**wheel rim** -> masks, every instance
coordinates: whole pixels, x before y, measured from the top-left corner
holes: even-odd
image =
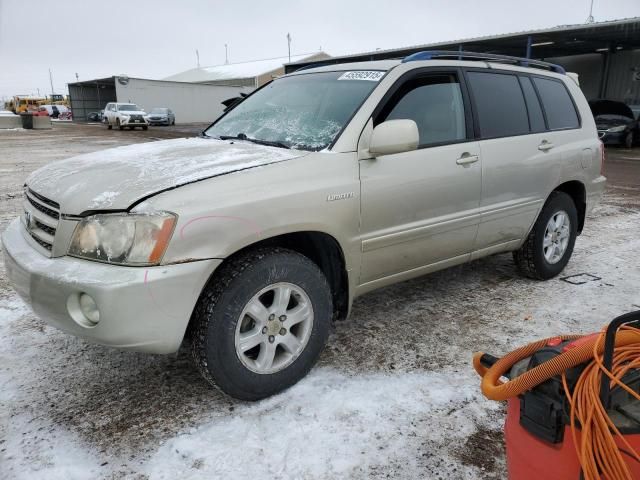
[[[555,264],[563,258],[568,246],[570,238],[570,222],[568,214],[562,210],[553,214],[549,220],[546,227],[543,240],[543,251],[546,261],[551,264]]]
[[[237,356],[246,368],[258,374],[270,374],[283,370],[294,362],[304,350],[311,334],[314,317],[313,308],[309,297],[301,287],[287,282],[281,282],[267,286],[254,295],[245,306],[237,323],[235,335],[235,347]]]

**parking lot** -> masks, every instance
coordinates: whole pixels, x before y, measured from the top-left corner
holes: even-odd
[[[471,361],[472,353],[479,350],[500,354],[534,339],[557,334],[595,331],[615,316],[640,307],[640,149],[611,148],[605,168],[609,183],[603,200],[588,219],[568,267],[560,277],[542,283],[522,278],[516,271],[509,254],[495,256],[373,292],[357,299],[350,318],[336,325],[318,366],[296,386],[275,397],[253,404],[233,400],[210,388],[192,365],[186,349],[169,356],[139,354],[93,345],[55,330],[36,318],[12,291],[0,264],[0,478],[119,478],[148,479],[165,478],[505,478],[502,430],[503,406],[483,399]],[[202,126],[160,127],[142,131],[109,131],[101,125],[58,124],[50,131],[0,131],[0,231],[21,211],[21,186],[31,171],[54,160],[111,147],[198,134]]]

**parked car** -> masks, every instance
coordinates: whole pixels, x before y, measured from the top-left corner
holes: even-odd
[[[595,119],[599,137],[605,145],[621,145],[627,148],[631,148],[640,137],[638,127],[638,120],[629,106],[622,102],[607,100],[593,100],[588,103]]]
[[[175,125],[175,116],[172,110],[168,108],[163,107],[161,108],[154,108],[149,112],[148,116],[148,120],[150,125]]]
[[[16,290],[47,322],[74,335],[108,346],[158,353],[175,352],[187,337],[195,362],[204,377],[232,396],[253,401],[278,392],[297,382],[312,368],[327,341],[332,321],[347,318],[354,298],[372,290],[496,253],[512,252],[517,267],[528,277],[544,281],[559,274],[567,264],[588,213],[601,197],[606,180],[602,173],[603,149],[587,102],[577,84],[558,67],[533,60],[455,53],[453,59],[429,60],[434,54],[417,54],[406,59],[324,66],[286,75],[257,90],[218,119],[200,137],[153,142],[87,154],[40,168],[25,181],[24,214],[2,234],[8,275]]]
[[[148,121],[146,115],[146,113],[135,104],[129,103],[121,103],[111,102],[106,105],[104,112],[103,122],[107,125],[108,129],[112,129],[115,126],[122,130],[125,128],[134,129],[139,126],[144,130],[148,130]]]
[[[38,112],[46,112],[50,117],[54,119],[58,119],[61,113],[67,113],[70,109],[63,105],[43,105],[38,108]]]
[[[90,112],[87,116],[87,120],[91,122],[101,122],[103,119],[103,111],[99,112]]]

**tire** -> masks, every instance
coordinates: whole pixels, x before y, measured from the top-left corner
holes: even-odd
[[[625,137],[624,142],[624,147],[627,149],[631,149],[633,146],[634,141],[633,136],[633,132],[629,132]]]
[[[112,128],[113,128],[111,124],[107,124],[107,126],[108,130],[112,130]]]
[[[563,192],[553,191],[549,197],[537,219],[535,224],[521,248],[513,253],[514,261],[522,274],[532,279],[545,280],[555,277],[565,268],[572,254],[577,234],[578,215],[576,207],[571,197]],[[563,227],[560,234],[554,232],[550,223],[552,219],[561,221],[557,214],[565,214]],[[552,242],[545,251],[545,237]],[[554,250],[553,242],[557,242],[558,247]],[[568,219],[568,226],[565,224]],[[566,237],[566,244],[563,242]],[[550,227],[549,232],[546,227]]]
[[[316,362],[328,339],[333,311],[329,286],[323,274],[315,263],[297,252],[278,248],[274,249],[257,249],[243,254],[225,264],[204,289],[193,312],[188,333],[193,357],[198,369],[207,381],[232,397],[244,400],[259,400],[287,389],[305,376]],[[241,341],[241,333],[256,332],[248,335],[260,342],[254,347],[245,349],[244,353],[235,345]],[[292,336],[300,341],[293,352],[284,348]],[[259,303],[261,308],[256,309],[255,319],[245,313],[249,306]],[[289,298],[284,309],[279,308],[276,298]],[[294,317],[306,318],[288,329]],[[263,353],[274,362],[260,364]],[[278,297],[287,288],[292,289],[290,297],[283,293]],[[275,352],[275,356],[269,356],[268,352]]]
[[[148,126],[144,126],[141,128],[145,131],[147,131],[148,130]]]

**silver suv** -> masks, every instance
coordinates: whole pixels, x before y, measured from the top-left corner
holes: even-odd
[[[423,52],[399,61],[341,64],[304,70],[279,78],[259,89],[213,123],[199,138],[168,140],[101,151],[50,164],[30,175],[24,187],[24,214],[2,234],[8,274],[17,291],[41,318],[62,330],[100,344],[155,353],[175,352],[187,336],[197,365],[206,379],[231,395],[244,399],[259,399],[285,389],[303,377],[315,363],[327,339],[331,321],[347,317],[354,298],[371,290],[495,253],[512,252],[517,266],[528,277],[543,280],[559,274],[568,262],[588,212],[598,200],[606,183],[601,171],[603,151],[589,107],[577,83],[558,66],[513,58]]]

